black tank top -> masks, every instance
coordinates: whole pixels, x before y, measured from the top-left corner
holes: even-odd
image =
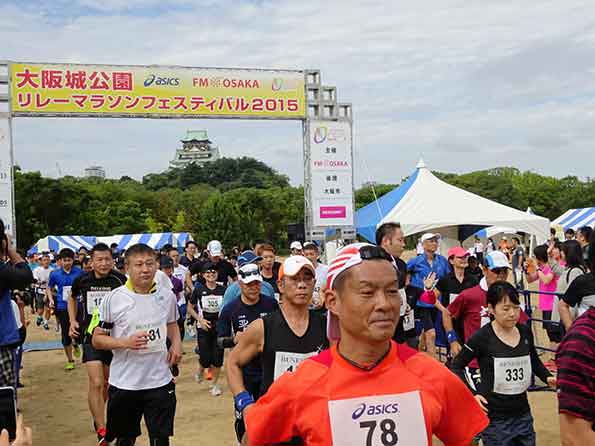
[[[309,311],[309,320],[308,327],[303,336],[299,337],[292,331],[280,309],[263,317],[264,333],[264,343],[262,357],[263,380],[262,387],[262,395],[266,392],[273,382],[286,371],[294,371],[301,362],[309,357],[317,354],[321,351],[328,348],[329,344],[326,335],[326,318],[317,312]]]

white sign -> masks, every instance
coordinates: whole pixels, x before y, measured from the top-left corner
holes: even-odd
[[[312,225],[316,227],[332,227],[353,226],[353,193],[352,146],[351,123],[342,121],[310,121],[309,135],[310,141],[310,158]]]
[[[4,223],[7,232],[14,236],[15,232],[13,226],[12,180],[11,168],[12,170],[11,141],[10,128],[8,119],[4,117],[0,117],[0,218]]]

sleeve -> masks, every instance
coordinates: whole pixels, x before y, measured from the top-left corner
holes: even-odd
[[[459,354],[452,360],[450,368],[461,380],[472,393],[474,393],[465,376],[465,367],[475,358],[479,357],[479,346],[481,345],[481,341],[479,340],[480,332],[476,332],[463,346]]]
[[[410,274],[414,274],[415,270],[416,262],[416,256],[408,261],[406,265],[408,273]]]
[[[562,300],[570,306],[573,307],[579,304],[584,294],[583,287],[583,281],[581,278],[581,276],[572,281],[568,287],[566,291],[562,297]]]
[[[443,388],[442,397],[442,417],[440,423],[433,433],[443,442],[445,446],[458,446],[469,445],[474,437],[488,426],[489,420],[487,416],[479,406],[473,395],[462,381],[455,375],[443,366],[444,372],[441,381]]]
[[[228,270],[228,274],[231,278],[235,279],[238,275],[236,271],[230,263],[228,262],[226,265],[226,266]]]
[[[167,322],[170,323],[176,323],[180,317],[178,307],[175,296],[173,294],[169,294],[168,313],[167,318]]]
[[[519,329],[524,331],[529,344],[531,364],[533,373],[536,376],[545,383],[547,382],[547,378],[551,377],[552,375],[544,365],[541,360],[535,348],[534,340],[533,335],[531,331],[528,327],[524,326],[520,326]]]
[[[277,379],[267,391],[264,396],[260,397],[256,403],[252,405],[245,414],[245,420],[246,430],[250,445],[269,445],[285,443],[297,436],[296,421],[297,416],[296,405],[296,397],[293,383],[300,379],[294,373],[286,373]]]
[[[13,265],[9,263],[0,262],[0,288],[17,289],[21,289],[33,282],[33,274],[29,266],[24,261]]]
[[[216,324],[217,332],[217,338],[223,338],[232,336],[232,330],[230,316],[230,310],[229,305],[223,307],[220,314]]]
[[[114,291],[113,291],[106,295],[98,308],[99,325],[102,328],[110,329],[113,324],[114,319],[111,311],[112,309],[111,302]]]
[[[460,319],[463,313],[464,308],[464,304],[466,293],[463,291],[454,302],[450,303],[447,308],[451,315],[453,319]]]

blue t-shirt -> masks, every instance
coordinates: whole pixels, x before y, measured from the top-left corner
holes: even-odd
[[[69,273],[65,272],[63,268],[60,268],[51,272],[49,277],[48,286],[51,289],[55,287],[58,289],[54,300],[55,302],[55,309],[59,311],[67,310],[68,306],[68,299],[70,298],[72,285],[77,277],[83,274],[83,271],[77,267],[73,267]]]
[[[241,292],[240,286],[237,280],[230,285],[226,289],[223,300],[222,307],[223,308],[228,304],[233,301],[240,298]],[[268,282],[263,281],[261,285],[261,294],[271,298],[275,298],[275,292],[272,286]]]
[[[407,268],[408,272],[411,276],[410,285],[419,288],[424,289],[424,279],[433,271],[436,275],[436,279],[438,280],[446,276],[450,271],[450,266],[446,258],[438,254],[436,254],[431,266],[429,264],[425,253],[423,253],[410,260],[407,264]],[[417,306],[429,308],[433,307],[433,305],[418,301]]]
[[[219,338],[232,336],[236,333],[244,331],[252,321],[271,313],[279,308],[276,299],[261,294],[260,299],[255,305],[247,305],[239,298],[222,307],[217,324],[217,335]],[[241,369],[244,375],[255,377],[262,376],[262,372],[260,355]]]

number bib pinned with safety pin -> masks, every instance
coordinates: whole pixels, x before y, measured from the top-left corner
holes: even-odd
[[[517,395],[526,391],[530,385],[532,372],[530,355],[511,358],[494,358],[494,385],[493,392],[506,395]]]
[[[427,446],[427,433],[419,390],[405,393],[390,395],[381,395],[340,400],[331,400],[328,404],[333,446]]]
[[[141,353],[147,353],[164,352],[168,349],[166,348],[167,330],[167,325],[163,322],[155,322],[153,323],[145,323],[143,324],[139,323],[135,324],[135,331],[146,331],[148,340],[147,344],[145,349],[137,350]]]

